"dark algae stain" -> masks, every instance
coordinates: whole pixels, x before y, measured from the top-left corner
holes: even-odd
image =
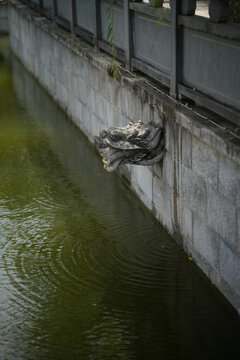
[[[235,359],[240,349],[240,330],[239,317],[223,297],[187,257],[115,174],[105,172],[95,150],[33,78],[10,53],[7,38],[0,38],[0,359],[13,360],[67,360],[144,359],[148,360],[189,359]]]

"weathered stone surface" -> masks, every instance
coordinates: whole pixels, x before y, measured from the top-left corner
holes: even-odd
[[[162,163],[161,163],[154,165],[154,171],[155,173],[163,182],[171,187],[175,186],[174,185],[174,161],[172,158],[172,157],[168,151],[166,151]]]
[[[200,216],[204,218],[206,214],[207,196],[206,188],[206,184],[204,180],[189,169],[188,168],[183,166],[182,171],[182,192],[183,198],[187,203],[190,208]]]
[[[195,250],[217,271],[219,271],[219,244],[221,240],[217,234],[215,233],[204,223],[196,216],[194,214],[193,223],[193,241]]]
[[[121,112],[113,106],[113,126],[118,127],[123,127],[127,125],[129,121],[125,116],[123,116]]]
[[[166,150],[170,153],[172,157],[174,157],[175,151],[175,146],[177,145],[175,142],[175,133],[174,135],[175,128],[175,124],[168,120],[165,125],[166,133]]]
[[[220,247],[220,273],[224,280],[228,283],[231,288],[235,290],[238,295],[240,295],[240,256],[239,256],[234,252],[223,242],[221,242]]]
[[[173,231],[174,227],[173,214],[173,189],[164,184],[155,176],[154,178],[153,176],[153,197],[152,195],[153,203],[153,207],[157,220],[161,222],[161,224],[165,227],[170,231]]]
[[[192,150],[192,167],[193,171],[197,173],[199,176],[203,177],[206,182],[211,184],[215,186],[216,188],[217,184],[217,164],[218,166],[217,152],[201,141],[200,141],[195,137],[193,137]]]
[[[157,212],[161,213],[165,213],[169,218],[173,218],[173,189],[162,182],[156,177],[154,177],[153,180],[153,204]]]
[[[110,99],[109,99],[111,103],[114,107],[120,111],[121,111],[122,103],[122,96],[121,85],[116,83],[114,80],[115,79],[110,78],[108,82],[108,88]]]
[[[237,214],[237,223],[238,229],[237,242],[238,252],[240,255],[240,209],[238,209]]]
[[[182,129],[182,160],[184,165],[191,169],[192,165],[192,137],[189,131]]]
[[[121,110],[123,114],[129,117],[130,120],[131,118],[133,122],[135,122],[141,119],[142,120],[143,120],[141,117],[141,109],[142,111],[141,101],[139,97],[138,97],[130,91],[126,89],[122,89],[122,91]]]
[[[192,210],[188,208],[184,202],[179,199],[178,199],[177,203],[178,209],[178,219],[180,226],[181,231],[184,239],[188,241],[192,242],[193,236],[193,215]]]
[[[237,238],[237,226],[236,209],[234,205],[229,201],[215,191],[210,187],[208,187],[207,194],[207,220],[210,227],[215,230],[218,234],[222,236],[222,238],[232,246],[232,248],[236,248]]]
[[[150,209],[152,209],[152,197],[153,199],[152,183],[153,179],[152,178],[152,173],[150,168],[149,167],[141,166],[132,166],[131,171],[131,178],[132,188],[136,190],[144,204]]]
[[[75,108],[76,112],[75,115],[79,122],[80,123],[82,121],[83,117],[83,104],[77,99],[76,98]]]
[[[234,203],[240,208],[240,168],[237,164],[230,160],[226,157],[221,156],[219,159],[219,176],[218,174],[219,182],[219,191],[230,200]]]
[[[108,103],[105,98],[100,94],[102,93],[96,93],[95,101],[95,112],[101,119],[101,120],[105,122],[106,121],[107,107]]]
[[[168,151],[166,153],[163,159],[162,170],[162,178],[163,182],[171,187],[175,186],[174,185],[174,161]]]

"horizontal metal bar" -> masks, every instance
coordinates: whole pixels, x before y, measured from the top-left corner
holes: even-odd
[[[224,38],[226,38],[232,40],[240,40],[240,26],[239,24],[229,23],[216,23],[209,21],[209,19],[199,16],[186,16],[180,15],[178,18],[178,25],[182,25],[185,29],[186,28],[207,33]]]
[[[75,26],[74,29],[74,33],[85,40],[91,44],[95,44],[95,36],[86,30],[83,29],[78,26]]]
[[[56,16],[55,18],[55,22],[62,27],[68,30],[69,31],[71,31],[71,25],[69,21],[59,16]]]
[[[109,44],[108,44],[105,42],[100,40],[99,42],[98,40],[98,47],[102,50],[111,55],[112,55],[112,49]],[[121,49],[117,48],[115,48],[116,56],[116,58],[123,62],[125,62],[125,51]]]
[[[53,18],[53,10],[49,10],[42,8],[41,7],[40,12],[41,14],[47,18],[52,20]]]
[[[170,77],[159,70],[156,69],[147,64],[140,60],[135,58],[132,58],[131,61],[131,67],[136,69],[142,72],[143,73],[147,74],[147,75],[155,80],[159,81],[162,85],[169,87],[170,87]]]
[[[178,92],[182,95],[193,100],[196,104],[204,107],[231,121],[232,122],[237,125],[240,125],[240,112],[220,103],[219,102],[196,90],[192,90],[192,89],[186,86],[182,85],[178,85]]]

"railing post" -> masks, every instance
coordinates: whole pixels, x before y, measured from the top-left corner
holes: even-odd
[[[181,35],[180,37],[178,26],[178,15],[180,14],[181,4],[182,0],[172,0],[171,3],[171,68],[170,91],[170,95],[174,98],[176,99],[178,97],[178,93],[177,89],[179,78],[181,66],[181,61],[182,55],[181,57],[182,50]]]
[[[98,49],[98,40],[100,39],[101,29],[101,14],[100,9],[101,7],[100,0],[95,0],[94,3],[94,17],[95,15],[94,24],[94,32],[95,42],[94,47],[97,52]]]
[[[70,10],[71,14],[71,34],[73,38],[75,35],[74,29],[76,25],[76,5],[75,0],[71,0],[70,2],[71,12]]]
[[[132,31],[130,14],[129,5],[129,0],[124,0],[124,13],[125,31],[125,65],[128,70],[132,69],[131,68],[131,58],[132,40],[132,36],[131,31]]]
[[[52,7],[53,5],[52,13],[52,17],[55,23],[55,18],[57,14],[57,0],[52,0]]]
[[[42,0],[39,0],[38,5],[38,12],[41,13],[42,5]]]

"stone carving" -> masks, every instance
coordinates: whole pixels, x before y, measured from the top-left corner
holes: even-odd
[[[145,124],[140,121],[134,124],[130,122],[126,127],[112,127],[107,130],[101,131],[100,136],[94,136],[95,143],[103,159],[104,167],[107,171],[112,172],[121,164],[125,164],[144,165],[144,166],[153,165],[160,162],[163,158],[165,153],[165,142],[164,129],[159,125],[153,122]]]

